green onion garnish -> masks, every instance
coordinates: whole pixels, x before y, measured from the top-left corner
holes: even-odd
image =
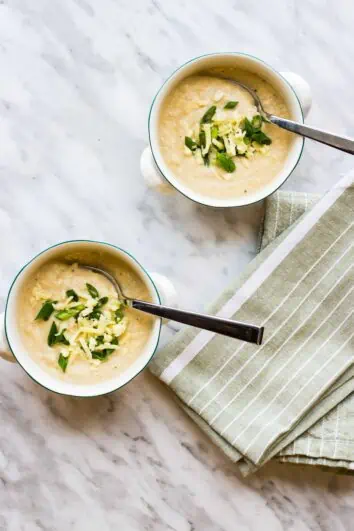
[[[246,135],[246,136],[251,137],[254,132],[255,132],[251,122],[250,121],[247,117],[245,117],[242,124],[242,130],[245,131]]]
[[[48,321],[50,317],[54,311],[54,307],[53,306],[54,302],[49,300],[42,305],[42,306],[35,318],[35,320],[41,320]]]
[[[211,137],[212,139],[216,139],[218,137],[219,133],[219,128],[216,126],[212,126],[211,131]]]
[[[252,135],[251,140],[256,142],[262,145],[270,145],[272,142],[271,138],[262,131],[257,131]]]
[[[56,318],[62,321],[64,321],[76,316],[87,307],[82,304],[77,305],[77,306],[58,311],[55,315]]]
[[[236,166],[234,162],[229,156],[224,153],[217,153],[216,158],[217,163],[228,173],[232,173],[236,168]]]
[[[199,143],[201,148],[205,148],[206,144],[206,136],[205,131],[201,130],[200,129],[199,136]]]
[[[201,120],[201,123],[210,123],[216,111],[216,105],[212,106],[206,111]]]
[[[124,316],[124,312],[123,308],[120,308],[115,311],[115,318],[117,323],[121,321],[122,320]]]
[[[239,102],[237,101],[229,101],[225,104],[224,109],[233,109],[237,106]]]
[[[79,297],[76,292],[72,289],[66,291],[66,295],[69,299],[70,296],[72,298],[74,302],[78,302],[79,301]]]
[[[62,344],[67,345],[71,344],[69,342],[64,335],[65,330],[63,330],[61,334],[57,335],[55,339],[55,344]]]
[[[260,130],[262,126],[263,120],[261,116],[262,115],[255,115],[254,117],[253,115],[252,121],[251,123],[254,129],[259,130]]]
[[[104,350],[100,351],[92,351],[92,357],[93,359],[97,359],[101,361],[105,360],[107,356],[107,352]]]
[[[86,283],[86,286],[89,293],[92,298],[99,298],[99,293],[96,288],[92,285],[88,283]]]
[[[111,348],[108,348],[101,351],[93,351],[92,354],[92,358],[95,359],[101,360],[101,361],[106,359],[108,355],[112,354],[116,349],[115,348],[109,349]],[[119,342],[119,337],[115,337],[111,340],[110,344],[116,346],[118,346]],[[103,343],[103,338],[102,336],[98,336],[98,337],[102,337],[102,341]],[[97,342],[99,345],[98,341]]]
[[[64,373],[66,372],[67,364],[68,366],[69,356],[67,357],[64,356],[60,353],[58,360],[58,364],[60,368],[61,368]]]
[[[50,329],[47,341],[48,345],[48,346],[52,347],[55,343],[56,341],[56,337],[58,333],[58,329],[56,324],[57,323],[53,322]]]
[[[114,337],[111,341],[111,345],[115,345],[118,346],[119,344],[119,339],[118,337]],[[105,349],[105,351],[107,354],[108,355],[114,352],[115,348],[111,349]]]
[[[48,346],[52,347],[56,344],[62,344],[69,345],[69,341],[66,338],[64,334],[65,330],[63,330],[59,335],[59,332],[57,326],[55,322],[53,322],[50,329],[47,342]]]
[[[185,146],[191,150],[192,152],[196,150],[198,146],[196,142],[191,138],[187,136],[185,138]]]
[[[89,319],[95,319],[99,320],[100,317],[102,312],[101,311],[102,306],[106,304],[108,301],[109,300],[108,297],[102,297],[102,299],[101,297],[95,306],[94,306],[93,310],[88,316]]]

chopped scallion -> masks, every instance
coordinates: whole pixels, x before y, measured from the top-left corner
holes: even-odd
[[[56,337],[58,333],[58,329],[56,324],[57,323],[53,322],[50,329],[47,342],[49,344],[47,345],[51,347],[55,344],[56,340]]]
[[[85,305],[81,304],[78,305],[74,307],[65,309],[58,311],[55,315],[56,318],[62,321],[64,321],[76,316],[82,311],[85,309]]]
[[[257,131],[252,135],[251,140],[257,142],[258,144],[265,145],[270,145],[272,142],[271,138],[262,131]]]
[[[54,311],[53,301],[47,300],[42,306],[35,318],[35,320],[41,320],[48,321],[50,317]]]
[[[210,123],[216,111],[216,107],[217,106],[213,105],[206,111],[201,120],[201,123]]]
[[[69,359],[69,356],[67,357],[64,356],[60,353],[58,360],[58,364],[59,366],[65,374],[66,371]]]
[[[88,283],[86,283],[86,286],[89,293],[92,298],[99,298],[99,293],[97,289],[92,285]]]
[[[191,138],[187,136],[185,138],[185,146],[191,150],[192,152],[196,150],[198,146],[196,142]]]
[[[234,162],[229,156],[224,153],[217,153],[216,158],[217,163],[228,173],[231,173],[236,170],[236,166]]]
[[[262,126],[263,120],[261,116],[262,115],[256,115],[254,116],[253,116],[251,124],[255,130],[260,130]]]
[[[74,302],[78,302],[79,301],[79,297],[76,292],[72,289],[66,291],[66,295],[69,299],[70,296]]]
[[[225,104],[224,109],[233,109],[237,106],[239,102],[237,101],[229,101]]]

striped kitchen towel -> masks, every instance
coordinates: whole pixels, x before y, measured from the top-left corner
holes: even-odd
[[[354,190],[352,186],[354,172],[345,177],[291,227],[287,228],[312,202],[312,198],[306,202],[299,199],[309,196],[276,194],[268,202],[263,238],[263,249],[239,280],[225,291],[212,307],[213,313],[266,326],[263,345],[258,347],[203,331],[185,329],[168,345],[156,355],[149,368],[174,391],[184,409],[239,466],[245,475],[275,456],[279,460],[351,468],[350,427],[343,421],[354,386],[353,354],[354,350],[354,249]]]
[[[350,472],[354,471],[354,392],[350,395],[290,444],[275,457],[278,461],[310,465],[319,465]],[[300,217],[305,211],[311,208],[320,197],[313,194],[286,192],[280,192],[275,194],[267,200],[266,213],[260,241],[260,248],[263,249]]]

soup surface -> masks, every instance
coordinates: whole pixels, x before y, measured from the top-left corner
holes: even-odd
[[[59,260],[49,262],[40,267],[33,275],[26,280],[20,295],[17,309],[20,332],[28,352],[39,365],[53,376],[75,384],[92,384],[118,376],[134,363],[142,352],[152,333],[153,320],[151,316],[125,306],[119,300],[112,284],[100,274],[78,267],[77,263],[69,264]],[[151,300],[148,290],[140,276],[126,262],[115,259],[110,265],[109,271],[117,276],[127,295],[146,300]]]
[[[222,199],[244,196],[258,191],[272,181],[282,169],[288,153],[292,135],[288,132],[261,120],[250,94],[240,87],[225,79],[217,76],[222,76],[235,79],[256,90],[266,110],[279,116],[289,118],[289,112],[282,96],[275,91],[271,85],[256,75],[245,71],[237,70],[215,69],[208,74],[190,76],[181,81],[168,95],[162,105],[159,118],[159,142],[162,154],[166,164],[178,180],[196,193],[210,197]]]

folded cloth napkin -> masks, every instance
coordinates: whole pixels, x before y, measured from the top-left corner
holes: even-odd
[[[227,289],[210,309],[217,315],[246,321],[265,326],[264,344],[258,347],[196,329],[186,329],[154,357],[150,369],[175,392],[183,408],[238,465],[244,474],[248,474],[274,457],[282,461],[316,464],[351,469],[354,437],[350,412],[354,412],[354,401],[350,396],[354,389],[354,202],[354,172],[345,177],[302,216],[302,212],[313,204],[314,199],[306,195],[278,193],[268,200],[262,242],[263,249],[237,282]]]
[[[350,395],[306,431],[280,452],[275,458],[280,461],[300,464],[313,465],[335,468],[342,472],[353,473],[354,469],[354,420],[354,392]],[[306,211],[311,208],[320,196],[313,194],[286,192],[279,192],[268,198],[266,206],[265,217],[260,236],[260,250],[262,250],[301,216]]]

